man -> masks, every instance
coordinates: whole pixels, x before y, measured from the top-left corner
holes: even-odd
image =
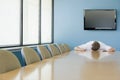
[[[74,48],[74,50],[81,51],[93,50],[94,51],[100,50],[104,51],[113,52],[116,50],[110,46],[107,45],[99,41],[90,41],[86,43]]]

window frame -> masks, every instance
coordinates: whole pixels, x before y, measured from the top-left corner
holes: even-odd
[[[7,48],[18,47],[27,46],[31,46],[43,44],[51,44],[49,43],[41,43],[41,0],[39,0],[39,26],[38,24],[39,30],[38,29],[39,33],[38,36],[39,34],[38,38],[39,36],[38,40],[39,38],[38,42],[39,40],[38,44],[29,44],[23,45],[23,26],[24,28],[23,23],[23,0],[20,0],[20,37],[19,35],[20,39],[20,44],[16,45],[10,45],[4,46],[0,46],[0,48]],[[51,32],[51,40],[52,38],[51,43],[54,43],[54,0],[52,0],[52,8],[51,6],[52,10],[51,13],[52,11],[51,24],[51,29],[52,27]]]

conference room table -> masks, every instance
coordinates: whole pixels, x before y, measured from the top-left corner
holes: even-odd
[[[89,51],[83,52],[75,51],[71,51],[62,55],[57,56],[47,59],[22,67],[18,69],[13,70],[5,73],[0,74],[0,80],[120,80],[120,53],[119,51],[108,53],[110,52],[93,52]]]

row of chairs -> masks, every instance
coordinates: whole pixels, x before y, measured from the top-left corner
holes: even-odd
[[[38,52],[39,52],[42,59],[42,60],[45,59],[50,58],[50,57],[59,55],[64,53],[70,51],[70,49],[68,45],[66,44],[48,44],[47,46],[45,45],[38,45],[37,48]],[[29,47],[23,47],[22,50],[21,49],[23,55],[25,59],[25,61],[27,65],[35,62],[40,61],[40,57],[39,56],[34,49],[33,49]]]
[[[67,44],[48,44],[47,46],[45,45],[39,45],[38,44],[37,49],[40,54],[40,56],[38,54],[33,48],[27,47],[23,47],[21,50],[21,52],[24,57],[26,64],[27,65],[31,64],[35,62],[41,61],[41,59],[42,57],[42,60],[53,57],[53,56],[60,55],[71,50]],[[12,52],[5,50],[0,50],[0,73],[2,73],[13,70],[13,69],[20,68],[21,66],[21,65],[18,59]],[[41,58],[39,57],[41,56]]]

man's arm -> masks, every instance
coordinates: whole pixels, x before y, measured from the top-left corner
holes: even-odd
[[[115,52],[115,49],[114,48],[110,48],[109,50],[108,48],[108,52]]]
[[[78,47],[75,47],[74,50],[79,51],[86,51],[86,49]]]
[[[112,47],[101,42],[100,41],[101,48],[103,51],[108,52],[115,52],[115,49]]]

